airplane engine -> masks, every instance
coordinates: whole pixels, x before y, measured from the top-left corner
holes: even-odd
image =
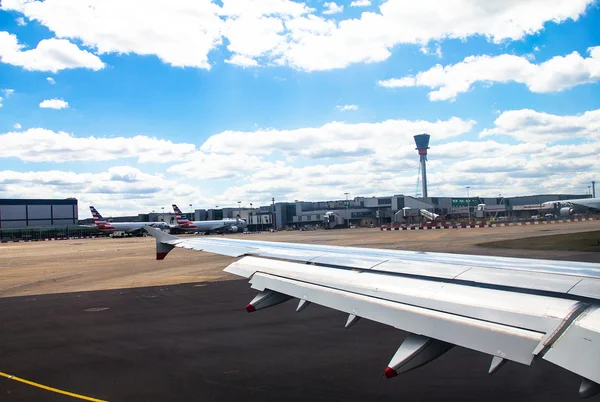
[[[230,229],[231,232],[235,232],[234,233],[238,231],[238,227],[236,226],[231,226]]]
[[[574,210],[572,208],[566,207],[564,207],[560,209],[560,215],[563,216],[569,216],[573,214]]]

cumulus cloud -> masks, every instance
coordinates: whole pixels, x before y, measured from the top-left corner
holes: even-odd
[[[0,135],[0,158],[14,157],[27,162],[59,162],[82,161],[105,161],[123,158],[136,158],[141,163],[156,162],[161,163],[183,159],[183,155],[195,150],[194,144],[174,143],[170,141],[145,136],[123,137],[78,137],[62,131],[57,132],[41,128],[31,128],[22,132],[10,132]]]
[[[22,26],[26,26],[27,24],[27,23],[23,17],[19,17],[15,20],[17,24],[17,25]]]
[[[362,13],[360,17],[338,21],[318,15],[318,11],[301,2],[286,0],[223,0],[220,6],[208,0],[164,3],[158,0],[144,1],[144,18],[138,18],[139,6],[136,0],[105,1],[83,0],[70,2],[56,0],[36,1],[3,0],[1,8],[5,10],[13,10],[47,27],[59,38],[79,40],[100,55],[109,53],[124,54],[154,55],[167,64],[180,67],[210,68],[209,52],[227,42],[227,49],[234,54],[228,62],[242,61],[241,66],[247,66],[250,59],[261,65],[287,65],[305,71],[326,70],[345,67],[351,64],[379,62],[389,58],[392,48],[400,44],[414,44],[425,46],[430,42],[448,38],[463,39],[481,35],[496,44],[506,40],[518,40],[541,31],[547,23],[561,23],[567,20],[577,20],[594,0],[536,0],[506,1],[482,5],[471,0],[442,1],[424,0],[407,4],[401,0],[385,0],[376,11]],[[329,2],[325,12],[341,9],[335,2]],[[351,4],[359,6],[367,5],[366,0],[355,0]]]
[[[350,7],[367,7],[371,5],[371,1],[369,0],[355,0],[350,3]]]
[[[56,81],[51,77],[47,77],[46,79],[48,83],[52,84],[50,85],[55,85],[56,83]]]
[[[426,71],[421,72],[414,76],[408,76],[397,79],[379,81],[378,85],[389,88],[420,86],[425,86],[436,90],[429,93],[429,99],[434,101],[455,99],[458,94],[466,92],[472,88],[473,84],[478,82],[493,83],[517,82],[527,85],[530,91],[538,93],[545,93],[559,91],[578,85],[600,81],[600,46],[588,48],[589,57],[582,57],[577,51],[565,56],[556,56],[540,64],[533,64],[529,56],[518,56],[506,54],[495,56],[469,56],[459,63],[452,65],[443,66],[439,64]]]
[[[323,13],[324,14],[328,15],[335,14],[343,12],[344,7],[343,5],[339,5],[334,2],[327,2],[323,3],[324,8]]]
[[[14,95],[14,89],[1,89],[0,92],[2,92],[6,98],[10,97],[13,93]],[[0,107],[3,107],[3,103],[2,103],[5,99],[4,97],[0,96]]]
[[[485,129],[480,133],[480,137],[485,137],[493,135],[503,135],[512,137],[519,141],[538,142],[542,143],[568,139],[600,139],[600,109],[589,111],[579,115],[568,115],[564,116],[549,114],[528,109],[504,111],[494,122],[495,128]]]
[[[191,178],[202,179],[232,179],[244,176],[255,171],[276,169],[283,166],[282,162],[277,163],[265,162],[259,157],[238,152],[231,154],[210,154],[199,152],[189,155],[186,162],[175,164],[167,169],[168,172]]]
[[[15,1],[3,1],[2,8],[17,11],[47,27],[58,37],[75,39],[92,48],[100,55],[112,53],[122,54],[135,53],[141,55],[155,55],[167,64],[178,67],[195,67],[209,69],[208,52],[221,43],[220,31],[222,23],[218,15],[219,7],[208,0],[200,0],[192,2],[173,1],[168,4],[154,0],[144,2],[143,18],[140,18],[139,2],[135,0],[123,1],[106,1],[98,2],[93,0],[71,1],[50,0],[25,2]]]
[[[69,106],[68,102],[65,101],[61,99],[48,99],[50,100],[45,100],[40,103],[39,106],[41,108],[62,109],[68,108]]]
[[[338,110],[343,111],[355,111],[359,109],[360,108],[356,105],[350,104],[352,105],[338,105],[337,108]]]
[[[428,55],[433,55],[435,54],[438,58],[442,58],[444,56],[443,55],[440,44],[436,44],[434,49],[432,49],[426,46],[423,46],[419,49],[423,54]],[[379,81],[382,82],[384,81]]]
[[[13,128],[17,129],[21,129],[22,127],[20,123],[15,123],[13,126]]]
[[[27,70],[36,71],[46,71],[55,72],[66,69],[83,68],[88,68],[94,70],[99,70],[104,68],[104,63],[95,55],[85,50],[82,50],[74,44],[64,39],[58,39],[54,38],[41,40],[35,49],[25,50],[25,45],[19,44],[16,36],[7,32],[0,31],[0,61],[4,63],[22,67]]]
[[[416,44],[423,45],[429,42],[450,38],[465,39],[472,36],[481,35],[496,43],[508,40],[518,40],[542,30],[545,23],[551,21],[559,23],[568,19],[576,20],[592,1],[582,0],[570,2],[537,0],[497,2],[492,6],[476,6],[470,1],[439,2],[430,0],[414,2],[409,5],[402,1],[389,0],[383,3],[379,8],[379,12],[363,12],[360,18],[340,21],[326,31],[291,31],[289,36],[292,40],[282,53],[281,62],[302,70],[310,71],[343,68],[354,63],[370,63],[383,61],[389,58],[393,47],[400,44]]]
[[[252,132],[225,131],[212,136],[198,150],[192,144],[177,144],[149,137],[107,138],[82,137],[40,129],[32,129],[0,135],[0,158],[14,157],[29,162],[82,161],[105,161],[134,157],[140,162],[169,162],[163,174],[122,165],[112,167],[101,173],[77,173],[58,170],[39,172],[0,172],[0,197],[27,196],[77,197],[83,205],[110,206],[108,210],[134,214],[167,206],[174,200],[200,207],[236,205],[234,199],[265,206],[273,196],[277,201],[341,199],[346,190],[354,196],[400,194],[414,195],[418,174],[418,156],[414,149],[413,135],[426,132],[433,135],[428,165],[430,190],[434,196],[463,194],[465,185],[471,186],[473,195],[491,196],[501,193],[506,196],[550,192],[585,192],[587,181],[595,179],[600,166],[597,156],[600,151],[600,110],[592,110],[580,115],[560,116],[525,109],[503,112],[490,128],[482,130],[478,139],[466,140],[459,136],[470,131],[476,122],[455,118],[435,122],[392,120],[376,123],[349,124],[334,122],[322,126],[287,130],[259,130]],[[554,142],[574,138],[579,145]]]
[[[78,199],[80,208],[79,213],[80,219],[91,217],[88,206],[93,205],[100,210],[104,216],[147,213],[153,210],[160,211],[161,206],[166,206],[168,212],[173,199],[205,203],[207,199],[203,194],[194,187],[158,173],[148,173],[129,166],[114,166],[101,173],[80,173],[59,170],[18,172],[8,170],[0,171],[0,198],[61,198],[74,197]]]
[[[226,132],[210,137],[200,149],[226,155],[235,146],[259,157],[248,172],[243,173],[244,181],[237,180],[214,199],[223,202],[232,197],[257,203],[266,202],[273,196],[283,201],[296,199],[309,200],[341,199],[346,191],[363,196],[404,193],[413,196],[418,174],[418,158],[414,150],[412,135],[423,132],[435,132],[429,158],[429,175],[430,189],[440,195],[463,194],[465,185],[471,185],[475,194],[484,196],[560,192],[584,192],[581,187],[594,177],[600,166],[597,154],[600,150],[597,122],[600,111],[591,111],[578,116],[557,116],[524,110],[505,112],[498,117],[494,127],[482,131],[481,137],[495,134],[499,140],[484,138],[467,141],[454,139],[461,132],[468,132],[467,126],[457,130],[465,121],[437,122],[425,127],[415,122],[384,122],[372,124],[350,125],[334,122],[322,127],[293,130],[261,130],[254,132]],[[567,137],[585,143],[585,146],[565,145],[553,145],[553,141]],[[261,167],[259,162],[268,159],[280,164],[275,168]],[[318,159],[334,157],[334,163],[324,163]],[[507,133],[518,140],[505,142]],[[451,134],[447,128],[455,126]],[[446,172],[458,172],[451,176]]]
[[[232,64],[243,67],[256,67],[259,65],[257,61],[249,57],[244,56],[237,54],[232,56],[230,59],[224,61],[227,63]]]
[[[473,120],[465,120],[454,117],[447,120],[431,122],[419,120],[415,121],[405,120],[388,120],[376,123],[367,123],[349,124],[335,121],[319,127],[311,127],[292,130],[259,130],[252,132],[226,131],[212,136],[201,146],[201,150],[206,153],[232,154],[238,149],[242,149],[251,154],[269,154],[279,151],[289,156],[298,156],[310,158],[319,158],[325,148],[329,157],[337,156],[365,154],[365,150],[394,154],[396,149],[408,146],[414,149],[413,135],[426,132],[439,139],[445,139],[469,132],[475,123]],[[387,144],[384,151],[381,144]]]

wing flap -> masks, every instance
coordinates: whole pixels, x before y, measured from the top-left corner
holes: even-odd
[[[430,276],[443,279],[453,279],[462,273],[470,269],[470,266],[449,264],[445,263],[422,261],[391,259],[376,266],[375,269],[382,272],[401,274],[423,276]]]
[[[600,299],[600,279],[590,278],[583,278],[580,282],[575,285],[568,293],[573,295],[587,297],[596,299]]]
[[[310,260],[309,262],[321,265],[328,265],[351,268],[362,269],[370,269],[383,263],[389,259],[385,257],[368,257],[356,255],[341,255],[338,253],[328,253]]]
[[[582,279],[580,277],[537,272],[536,273],[507,269],[502,269],[480,268],[476,267],[467,270],[456,276],[457,280],[489,284],[500,286],[512,287],[561,293],[566,293]]]
[[[341,311],[389,325],[410,332],[508,359],[529,365],[533,358],[533,351],[543,338],[543,334],[519,328],[511,327],[404,304],[349,292],[263,273],[255,273],[250,281],[253,288],[262,291],[266,289],[275,291]]]
[[[451,284],[432,280],[385,275],[369,271],[361,272],[252,257],[245,257],[225,268],[226,272],[248,278],[259,272],[327,287],[401,303],[408,304],[487,321],[551,334],[577,306],[576,301],[537,295],[520,293],[455,284]]]
[[[544,359],[567,369],[597,383],[600,383],[600,308],[582,315],[575,320],[549,350],[544,356]]]

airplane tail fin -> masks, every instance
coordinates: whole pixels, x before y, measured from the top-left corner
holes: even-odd
[[[93,205],[88,208],[90,208],[96,227],[102,230],[113,230],[114,228],[111,224],[104,219],[96,209]]]
[[[176,240],[180,240],[180,238],[169,234],[159,229],[147,226],[144,226],[143,229],[147,231],[150,235],[156,239],[156,260],[163,260],[166,256],[175,246],[168,243]]]
[[[172,204],[173,209],[175,213],[177,222],[180,226],[181,225],[189,224],[190,222],[183,214],[181,210],[178,208],[176,204]]]

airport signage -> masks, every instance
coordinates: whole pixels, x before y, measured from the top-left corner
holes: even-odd
[[[540,204],[536,204],[532,205],[527,205],[513,206],[512,209],[513,211],[526,210],[537,210],[542,209],[542,205]]]
[[[452,204],[452,208],[458,208],[472,206],[476,206],[482,203],[482,201],[477,197],[473,197],[471,198],[452,198],[451,202]]]

